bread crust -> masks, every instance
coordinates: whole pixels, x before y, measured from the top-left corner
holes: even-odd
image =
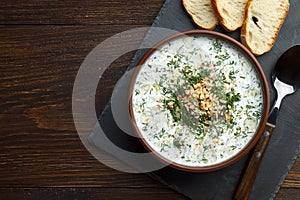
[[[219,24],[227,31],[228,31],[228,32],[232,30],[228,29],[225,25],[224,27],[224,19],[221,14],[218,10],[217,4],[218,6],[218,0],[212,0],[211,3],[215,11],[216,15],[217,15],[220,22]]]
[[[255,56],[259,56],[270,51],[274,45],[280,30],[284,22],[289,10],[290,4],[288,4],[285,8],[285,12],[282,18],[281,17],[275,33],[272,37],[271,40],[272,38],[270,45],[262,52],[258,52],[250,46],[250,45],[247,40],[247,32],[248,34],[249,30],[247,30],[247,23],[251,23],[248,21],[251,20],[249,16],[250,14],[249,8],[255,0],[249,0],[246,6],[245,20],[244,21],[243,26],[242,26],[240,35],[241,43],[249,49]]]
[[[181,0],[182,4],[186,11],[189,15],[191,18],[194,25],[195,23],[195,26],[201,29],[212,30],[216,28],[216,27],[219,23],[217,22],[215,23],[211,26],[210,27],[206,27],[196,22],[195,17],[191,12],[186,3],[187,0]]]

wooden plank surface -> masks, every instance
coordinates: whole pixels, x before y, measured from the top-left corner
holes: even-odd
[[[118,199],[122,200],[127,199],[138,200],[142,199],[145,200],[162,199],[166,199],[172,197],[172,199],[177,200],[182,199],[181,195],[177,194],[170,190],[165,188],[125,188],[115,188],[111,187],[107,188],[103,187],[101,188],[20,188],[16,189],[12,188],[4,189],[0,189],[1,198],[8,200],[22,199],[35,200],[45,199],[49,200],[66,199]]]
[[[37,25],[35,24],[43,25],[47,24],[54,25],[76,25],[80,24],[93,25],[97,24],[106,25],[150,25],[160,9],[164,1],[162,0],[152,0],[148,1],[132,0],[128,1],[124,0],[100,0],[96,1],[90,0],[69,0],[65,1],[55,0],[2,0],[0,7],[0,24]]]
[[[87,54],[102,41],[119,32],[139,27],[150,26],[164,2],[163,0],[133,1],[116,0],[110,1],[103,0],[97,1],[85,0],[67,1],[45,0],[3,0],[0,6],[0,99],[0,191],[1,199],[96,199],[102,197],[106,199],[159,199],[164,198],[183,199],[186,198],[143,174],[130,174],[116,171],[101,164],[90,155],[81,143],[74,125],[72,115],[72,95],[73,83],[80,65]],[[114,85],[126,68],[135,53],[131,52],[117,59],[110,67],[101,80],[98,88],[102,95],[97,97],[97,112],[100,113],[109,99]],[[300,199],[300,156],[295,163],[278,194],[277,199]],[[138,40],[142,41],[143,35],[132,37],[132,40]]]

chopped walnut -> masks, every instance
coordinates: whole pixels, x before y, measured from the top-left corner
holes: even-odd
[[[210,91],[211,86],[210,85],[208,82],[208,78],[204,78],[206,79],[203,79],[198,83],[194,85],[193,86],[194,90],[192,94],[193,96],[193,97],[197,99],[199,103],[199,107],[205,117],[210,118],[212,115],[212,107],[213,103],[212,100],[212,96],[209,91]],[[203,123],[208,124],[209,124],[209,122],[207,120]]]

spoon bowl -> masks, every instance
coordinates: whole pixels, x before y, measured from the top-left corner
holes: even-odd
[[[273,86],[275,87],[277,96],[269,117],[268,122],[274,125],[276,124],[276,121],[280,107],[282,101],[285,96],[292,94],[297,91],[300,87],[300,45],[296,45],[289,49],[284,53],[282,55],[278,60],[274,69],[272,75]]]
[[[297,45],[289,49],[283,54],[282,55],[277,62],[273,72],[272,80],[275,82],[276,76],[279,81],[291,86],[296,90],[300,88],[300,45]]]

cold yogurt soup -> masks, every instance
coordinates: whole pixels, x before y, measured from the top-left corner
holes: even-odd
[[[161,46],[150,55],[142,65],[136,77],[131,100],[133,117],[138,130],[151,148],[170,161],[183,165],[192,166],[205,166],[217,164],[234,156],[247,145],[256,131],[260,122],[263,108],[263,92],[258,75],[251,61],[240,51],[225,41],[209,36],[191,35],[176,38]]]

